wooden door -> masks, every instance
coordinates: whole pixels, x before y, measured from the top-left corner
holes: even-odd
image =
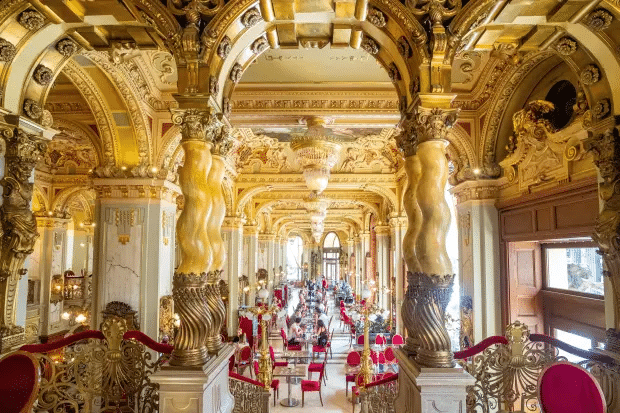
[[[527,325],[532,333],[544,333],[543,322],[544,315],[542,304],[542,277],[541,248],[539,242],[509,242],[508,247],[508,287],[510,323],[518,320]]]

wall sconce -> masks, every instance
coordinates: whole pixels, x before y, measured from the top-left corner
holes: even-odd
[[[63,300],[63,295],[64,283],[62,275],[57,275],[52,278],[51,283],[51,287],[50,302],[56,304]]]

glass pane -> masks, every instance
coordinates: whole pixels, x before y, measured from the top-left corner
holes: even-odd
[[[576,248],[568,247],[566,248],[550,248],[546,249],[547,275],[547,286],[551,288],[555,288],[599,295],[604,295],[602,259],[595,247],[585,248]]]
[[[591,350],[591,339],[575,334],[558,329],[554,329],[554,334],[555,338],[580,349],[585,350]],[[580,356],[573,355],[563,350],[559,349],[559,355],[566,357],[568,361],[573,362],[578,362],[582,360]]]

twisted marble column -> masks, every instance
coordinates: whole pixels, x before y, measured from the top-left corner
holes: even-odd
[[[399,145],[406,158],[405,168],[409,179],[409,184],[404,196],[405,208],[408,214],[409,226],[403,245],[403,250],[408,268],[408,289],[402,309],[403,319],[409,335],[405,349],[416,356],[416,360],[419,365],[429,367],[450,367],[454,365],[450,339],[445,326],[445,309],[451,295],[454,277],[445,244],[450,218],[449,208],[445,200],[445,188],[448,176],[448,165],[446,157],[447,131],[455,123],[458,111],[450,109],[418,107],[403,120],[403,131],[399,138]]]
[[[179,182],[184,198],[184,208],[178,220],[177,228],[178,242],[181,257],[179,266],[173,277],[173,294],[176,311],[179,315],[180,323],[170,364],[177,366],[203,366],[208,360],[207,338],[212,328],[213,320],[207,305],[205,294],[207,275],[212,263],[213,255],[208,235],[208,220],[211,210],[210,195],[208,191],[208,175],[212,165],[212,158],[211,154],[212,142],[208,141],[206,135],[209,123],[209,112],[204,110],[189,109],[173,112],[173,122],[181,127],[182,138],[181,142],[185,155],[184,165],[179,168]]]
[[[219,284],[226,255],[224,243],[221,233],[222,226],[226,212],[225,200],[222,187],[225,170],[224,158],[229,151],[232,145],[229,128],[220,123],[214,131],[214,145],[212,149],[213,157],[213,163],[207,179],[209,192],[211,196],[212,210],[207,224],[208,228],[208,235],[213,252],[213,260],[210,268],[205,291],[208,307],[212,315],[213,323],[207,338],[207,347],[210,353],[217,353],[223,346],[220,332],[226,316],[226,308],[221,296]]]

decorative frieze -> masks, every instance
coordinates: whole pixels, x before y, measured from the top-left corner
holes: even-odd
[[[94,178],[93,183],[98,198],[107,199],[137,199],[150,200],[154,199],[167,201],[171,203],[176,203],[177,198],[181,192],[179,187],[171,182],[166,180],[137,178],[120,180],[116,179]]]
[[[463,182],[450,189],[450,192],[455,196],[458,205],[468,201],[477,201],[494,200],[498,199],[500,189],[502,186],[501,180],[491,179],[486,180],[480,179],[482,180],[471,180]]]
[[[396,111],[398,108],[398,100],[394,99],[367,99],[361,98],[331,99],[328,98],[324,99],[241,99],[233,101],[235,109],[241,111],[257,110],[262,112],[267,109],[286,110],[301,110],[306,109],[310,110],[317,109],[334,110],[338,111],[363,110],[367,109]]]

